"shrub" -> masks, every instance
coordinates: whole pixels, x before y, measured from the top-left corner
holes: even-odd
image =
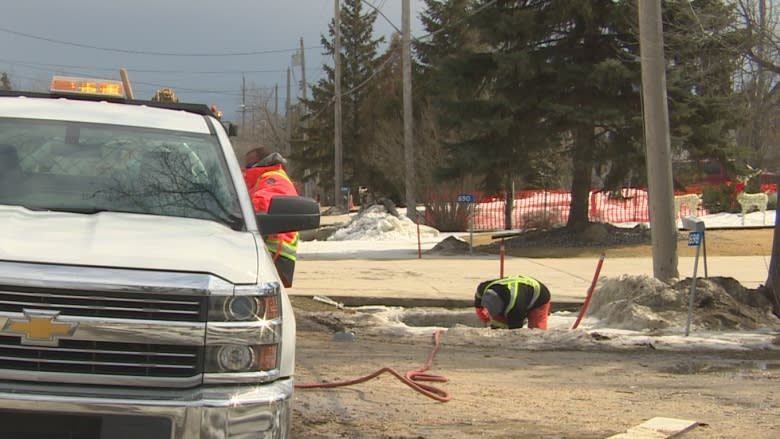
[[[744,190],[747,193],[756,193],[761,191],[761,186],[758,178],[755,177],[748,180]]]
[[[468,221],[469,213],[468,204],[460,203],[449,201],[434,200],[425,203],[426,210],[425,219],[426,224],[443,232],[454,232],[463,231],[468,228]]]
[[[732,213],[740,212],[739,207],[736,202],[736,190],[734,185],[719,185],[717,186],[707,186],[703,188],[702,195],[702,206],[711,213],[727,212]]]
[[[523,225],[521,226],[525,229],[535,229],[548,230],[556,227],[562,225],[561,214],[558,209],[549,209],[547,210],[535,210],[525,214],[522,217]]]

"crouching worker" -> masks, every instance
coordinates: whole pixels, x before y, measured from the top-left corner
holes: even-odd
[[[546,286],[534,278],[519,275],[490,280],[480,283],[476,289],[474,305],[477,315],[480,319],[494,329],[514,329],[523,327],[527,318],[529,328],[547,329],[547,320],[550,309],[550,293]]]

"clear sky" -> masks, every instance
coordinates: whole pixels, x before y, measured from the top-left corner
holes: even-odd
[[[0,71],[8,72],[17,89],[47,90],[52,74],[118,79],[121,66],[128,70],[134,93],[139,98],[151,98],[157,88],[171,86],[182,101],[218,105],[230,120],[236,120],[241,103],[242,74],[248,85],[271,89],[278,84],[280,109],[284,105],[287,75],[293,53],[304,40],[307,82],[311,84],[322,76],[322,64],[332,64],[331,59],[322,55],[320,36],[327,33],[327,26],[334,14],[334,0],[22,0],[4,2],[0,16]],[[387,19],[379,15],[375,27],[376,35],[390,37],[394,26],[401,28],[401,0],[364,0],[380,10]],[[423,0],[412,0],[412,35],[421,37],[423,32],[418,17],[424,7]],[[301,80],[300,66],[293,69],[293,83]],[[293,87],[292,98],[300,93]]]

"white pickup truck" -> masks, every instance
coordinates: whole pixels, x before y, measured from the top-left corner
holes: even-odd
[[[29,438],[284,438],[290,435],[296,326],[291,306],[263,241],[263,234],[316,228],[319,224],[319,205],[304,197],[277,197],[266,214],[255,213],[225,127],[207,106],[130,100],[123,98],[121,84],[58,77],[49,93],[0,92],[0,437]]]

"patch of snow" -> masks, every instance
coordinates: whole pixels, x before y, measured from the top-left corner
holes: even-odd
[[[610,328],[600,319],[592,317],[583,318],[577,330],[570,330],[577,317],[576,313],[564,311],[553,313],[549,316],[547,332],[537,329],[499,330],[449,322],[445,325],[414,326],[406,323],[410,313],[422,318],[427,314],[434,319],[442,318],[440,309],[407,309],[399,307],[377,306],[354,307],[352,314],[339,314],[338,319],[358,337],[371,336],[402,338],[411,337],[430,337],[437,331],[443,331],[442,342],[449,345],[503,347],[509,349],[536,350],[564,349],[581,350],[620,350],[651,349],[686,352],[772,350],[780,350],[777,330],[765,329],[750,331],[696,331],[684,337],[684,324],[668,328],[663,332],[647,329],[628,329]],[[445,311],[452,316],[461,319],[467,314],[476,320],[471,309]]]
[[[698,218],[704,222],[706,228],[735,228],[744,227],[771,226],[775,224],[776,210],[767,210],[765,215],[758,211],[747,213],[742,224],[742,215],[738,213],[728,213],[724,212],[705,215]],[[628,228],[632,228],[639,224],[649,226],[649,223],[627,222],[623,223],[615,223],[614,226]],[[677,223],[678,229],[683,229],[682,220],[678,218]]]
[[[354,240],[375,241],[409,239],[416,239],[418,231],[418,225],[403,214],[398,217],[389,214],[382,205],[374,205],[353,217],[347,225],[335,231],[327,240],[332,241],[343,241]],[[425,225],[419,225],[420,236],[427,238],[439,236],[439,230]]]

